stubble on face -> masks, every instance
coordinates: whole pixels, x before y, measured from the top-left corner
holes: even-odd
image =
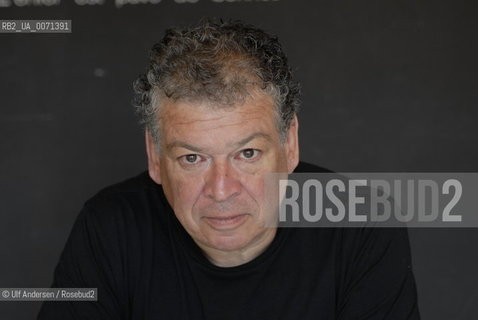
[[[240,264],[263,251],[274,237],[276,229],[264,227],[266,217],[264,191],[264,175],[271,172],[284,172],[289,170],[286,151],[279,138],[273,101],[269,96],[261,95],[247,100],[243,105],[225,109],[215,108],[203,103],[169,102],[164,103],[161,115],[162,133],[161,157],[160,164],[161,182],[167,198],[184,228],[212,261],[219,265]]]

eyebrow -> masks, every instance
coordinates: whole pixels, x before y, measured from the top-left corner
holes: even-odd
[[[257,138],[263,138],[269,141],[273,140],[271,136],[267,134],[261,132],[257,132],[235,143],[231,144],[232,147],[238,148]],[[202,152],[205,150],[199,147],[193,146],[182,141],[174,141],[166,145],[166,149],[170,150],[176,147],[179,147],[187,149],[196,152]]]

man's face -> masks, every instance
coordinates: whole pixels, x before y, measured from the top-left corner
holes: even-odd
[[[273,101],[269,96],[262,94],[251,97],[242,105],[224,109],[211,107],[202,103],[195,103],[165,101],[161,107],[161,152],[159,156],[154,150],[153,144],[147,132],[149,172],[155,182],[162,184],[165,194],[179,221],[200,247],[223,251],[247,250],[275,233],[275,229],[264,227],[268,206],[264,188],[264,174],[275,172],[292,172],[298,163],[297,118],[293,121],[285,142],[281,143],[276,123],[276,117]]]

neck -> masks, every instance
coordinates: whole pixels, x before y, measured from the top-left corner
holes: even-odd
[[[264,252],[272,242],[276,234],[277,230],[276,228],[270,228],[251,242],[247,247],[236,250],[225,251],[206,246],[200,243],[197,243],[209,261],[213,264],[220,267],[233,267],[241,265],[251,261]]]

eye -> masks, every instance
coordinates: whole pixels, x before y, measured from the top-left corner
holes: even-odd
[[[260,150],[250,148],[242,150],[239,154],[240,159],[251,160],[258,158],[260,154]]]
[[[199,155],[195,154],[190,154],[186,155],[179,157],[179,161],[183,164],[187,165],[191,165],[199,163],[201,161],[201,157]]]

